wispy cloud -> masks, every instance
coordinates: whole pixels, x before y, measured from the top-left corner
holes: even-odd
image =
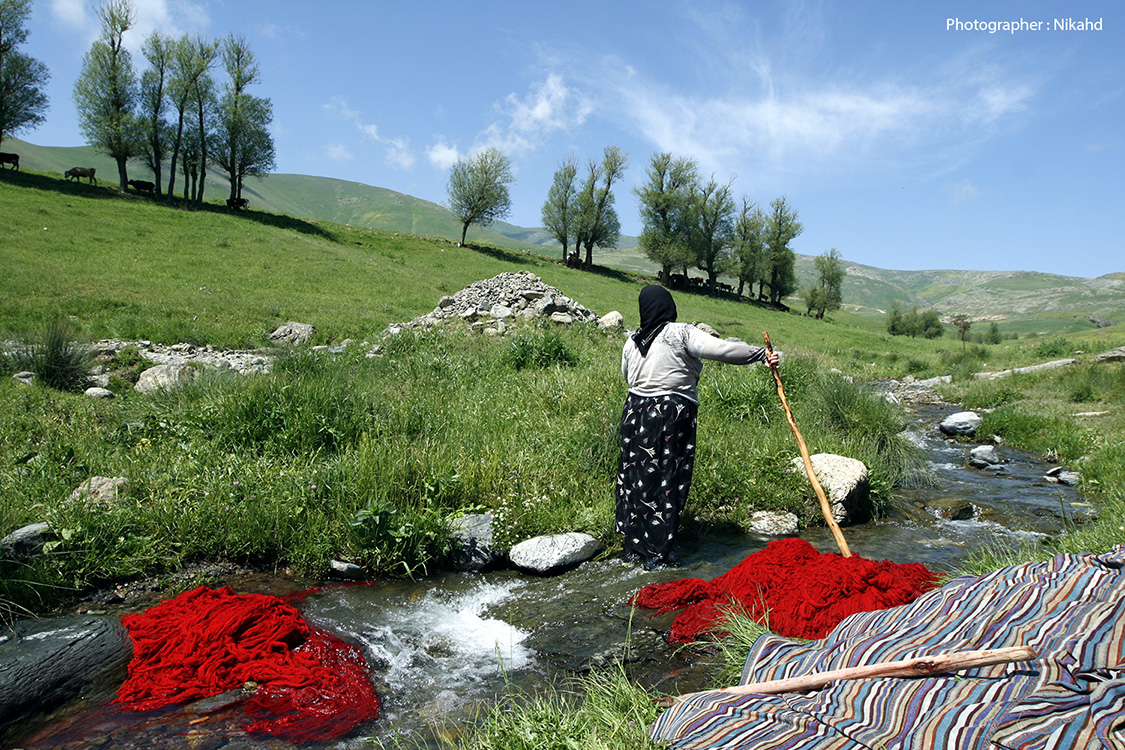
[[[695,157],[705,171],[735,170],[759,175],[831,170],[840,171],[895,164],[941,171],[939,161],[954,161],[965,145],[978,143],[1031,107],[1039,90],[1039,81],[997,63],[979,48],[925,69],[836,70],[825,76],[824,24],[805,8],[785,21],[784,33],[763,43],[756,21],[737,8],[719,5],[724,14],[690,14],[688,19],[698,27],[685,35],[692,75],[682,80],[669,79],[663,70],[649,69],[632,59],[610,56],[572,64],[583,71],[583,82],[600,103],[597,110],[652,144],[654,149]]]
[[[337,162],[344,162],[351,161],[354,157],[350,150],[344,145],[338,142],[331,142],[325,148],[325,152],[328,158]]]
[[[172,38],[188,33],[201,32],[210,25],[211,20],[204,4],[193,0],[133,0],[134,24],[123,37],[124,46],[134,55],[139,55],[145,39],[155,31]],[[61,23],[79,32],[91,42],[101,35],[101,23],[97,13],[101,2],[89,0],[50,0],[51,16]]]
[[[973,199],[980,195],[980,189],[973,184],[968,179],[964,179],[953,184],[948,187],[950,193],[955,204],[965,202]]]
[[[401,169],[408,169],[412,167],[415,161],[415,157],[411,151],[407,139],[385,137],[380,134],[377,124],[365,122],[360,112],[350,106],[343,97],[335,97],[322,106],[324,110],[351,125],[359,132],[364,140],[382,145],[386,148],[386,162]]]
[[[521,97],[514,93],[509,94],[495,106],[502,119],[489,126],[481,135],[479,148],[494,147],[509,155],[528,153],[540,147],[557,131],[563,131],[581,126],[593,111],[592,99],[577,89],[567,86],[561,74],[551,73],[544,80],[533,85],[525,96]]]

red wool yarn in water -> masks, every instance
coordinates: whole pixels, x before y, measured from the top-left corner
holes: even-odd
[[[253,681],[259,686],[245,704],[248,731],[303,742],[331,740],[378,716],[379,702],[360,651],[328,633],[308,625],[293,606],[281,598],[257,594],[239,595],[228,587],[213,590],[200,586],[139,614],[121,618],[133,641],[134,653],[126,682],[119,688],[115,703],[128,710],[143,711],[217,695]]]
[[[676,617],[671,628],[670,641],[689,643],[705,632],[721,634],[722,620],[726,612],[740,609],[781,636],[808,639],[821,639],[845,617],[859,612],[879,610],[908,603],[936,586],[937,575],[919,563],[897,564],[886,560],[878,562],[857,556],[845,557],[835,553],[821,553],[801,538],[770,541],[765,549],[750,555],[729,572],[710,581],[692,578],[645,586],[632,597],[632,604],[662,613],[683,609]]]

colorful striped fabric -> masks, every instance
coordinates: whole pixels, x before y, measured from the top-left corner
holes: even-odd
[[[1031,646],[1038,652],[1034,661],[984,667],[951,675],[922,678],[888,678],[840,681],[816,692],[735,696],[715,691],[702,693],[675,704],[649,730],[653,739],[682,750],[820,750],[915,749],[1062,750],[1085,748],[1125,750],[1125,545],[1103,555],[1059,555],[1048,561],[1008,567],[982,577],[963,576],[903,606],[846,617],[824,640],[801,645],[768,633],[754,643],[741,679],[744,684],[843,668],[970,650]]]

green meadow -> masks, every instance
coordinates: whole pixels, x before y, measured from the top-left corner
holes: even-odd
[[[621,332],[530,324],[499,337],[479,336],[460,326],[386,336],[385,329],[433,310],[440,297],[505,271],[529,271],[600,315],[617,309],[635,327],[637,291],[652,280],[639,271],[569,269],[545,255],[482,243],[459,249],[448,239],[306,219],[255,209],[232,213],[216,205],[193,211],[31,170],[0,173],[0,338],[7,342],[0,375],[0,535],[45,520],[59,534],[48,555],[1,570],[0,614],[46,613],[92,587],[173,570],[196,560],[224,560],[318,577],[333,558],[356,562],[373,574],[419,575],[444,563],[450,519],[468,512],[492,510],[502,542],[565,530],[587,530],[614,548],[613,495],[619,413],[625,390],[620,374]],[[881,321],[841,312],[824,322],[751,304],[682,292],[676,298],[681,320],[705,322],[724,335],[759,343],[765,330],[785,356],[781,371],[796,418],[812,450],[851,454],[869,465],[877,503],[893,503],[895,486],[922,471],[916,449],[901,435],[907,417],[864,385],[885,378],[953,376],[941,389],[948,399],[985,412],[981,434],[1057,458],[1078,470],[1100,520],[1029,548],[988,550],[968,566],[980,570],[1063,551],[1100,551],[1125,540],[1125,371],[1122,364],[1090,364],[1090,355],[1125,343],[1121,326],[985,345],[960,342],[952,331],[935,340],[887,336]],[[701,388],[700,448],[685,534],[744,524],[755,509],[792,509],[807,526],[820,522],[800,475],[786,470],[796,450],[768,370],[708,365]],[[316,345],[353,341],[344,354],[282,351],[269,375],[244,376],[207,370],[184,388],[146,397],[131,389],[145,363],[128,348],[106,363],[117,398],[103,401],[41,381],[30,387],[12,380],[11,373],[60,361],[85,366],[81,344],[107,338],[247,349],[269,346],[268,333],[286,321],[313,323]],[[587,680],[581,711],[565,695],[501,705],[463,747],[511,747],[533,727],[542,736],[589,736],[592,747],[641,747],[652,701],[621,674]],[[71,491],[92,475],[128,478],[116,502],[100,508],[69,501]],[[971,375],[1067,357],[1083,360],[1074,367],[986,382]],[[730,663],[740,665],[752,633],[725,644]],[[67,340],[55,350],[38,344],[61,330]]]

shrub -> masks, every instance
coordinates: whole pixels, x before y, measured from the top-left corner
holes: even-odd
[[[503,357],[504,362],[516,370],[521,370],[529,368],[543,369],[555,366],[573,366],[577,364],[577,358],[557,331],[551,330],[522,330],[510,337]]]
[[[1070,341],[1065,338],[1056,338],[1045,341],[1037,346],[1035,350],[1037,356],[1044,357],[1069,357],[1074,351],[1075,347]]]
[[[92,355],[88,347],[76,341],[76,329],[70,321],[63,319],[56,319],[45,327],[42,332],[25,338],[12,353],[6,355],[8,369],[12,371],[32,371],[39,381],[48,386],[60,390],[74,392],[84,391],[87,387]]]

